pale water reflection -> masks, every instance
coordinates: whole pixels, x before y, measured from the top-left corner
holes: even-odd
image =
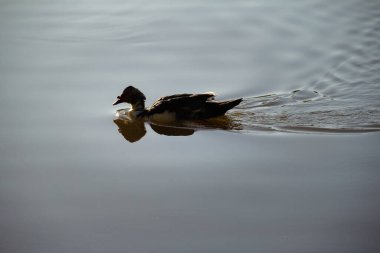
[[[0,252],[29,253],[105,252],[168,253],[226,253],[235,252],[306,253],[380,252],[380,201],[380,155],[380,0],[291,0],[186,0],[182,1],[162,0],[78,0],[52,1],[0,0]],[[155,99],[170,94],[216,91],[220,100],[243,97],[244,101],[227,115],[223,122],[186,122],[179,126],[165,126],[118,120],[111,102],[128,83],[137,85],[147,96],[147,106]]]

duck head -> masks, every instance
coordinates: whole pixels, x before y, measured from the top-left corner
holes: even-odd
[[[132,86],[127,86],[129,87],[125,88],[121,95],[117,97],[117,100],[112,104],[115,105],[125,102],[133,105],[134,104],[140,103],[145,101],[146,99],[145,95],[139,90],[136,88]]]

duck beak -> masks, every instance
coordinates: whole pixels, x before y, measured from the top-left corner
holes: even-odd
[[[113,102],[113,106],[123,102],[120,97],[121,96],[118,96],[116,101]]]

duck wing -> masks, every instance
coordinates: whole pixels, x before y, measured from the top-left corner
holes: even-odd
[[[167,96],[162,97],[155,102],[155,103],[161,101],[173,99],[178,98],[184,98],[189,97],[194,95],[195,94],[184,93],[182,94],[178,94]]]
[[[215,93],[203,93],[201,94],[183,94],[167,96],[159,99],[147,111],[145,115],[148,116],[155,114],[159,114],[167,112],[174,113],[177,120],[201,120],[220,116],[225,114],[229,110],[238,105],[242,100],[241,98],[239,99],[224,101],[214,101]]]
[[[190,113],[195,110],[197,110],[203,106],[208,100],[212,100],[216,94],[213,93],[204,93],[200,94],[182,94],[174,95],[163,97],[156,101],[149,109],[147,113],[148,116],[154,114],[158,113],[162,113],[166,111],[171,112],[175,112],[179,118],[182,118],[181,115],[186,115]]]

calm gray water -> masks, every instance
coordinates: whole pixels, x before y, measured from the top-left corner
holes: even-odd
[[[380,247],[379,161],[380,137],[380,2],[376,0],[244,1],[131,1],[12,1],[0,0],[0,252],[9,252],[247,252],[378,252]],[[114,115],[126,106],[111,107],[113,100],[130,83],[143,90],[150,105],[158,97],[177,93],[215,91],[221,99],[243,97],[244,101],[225,118],[206,122],[187,122],[174,128],[144,124],[127,124]]]

